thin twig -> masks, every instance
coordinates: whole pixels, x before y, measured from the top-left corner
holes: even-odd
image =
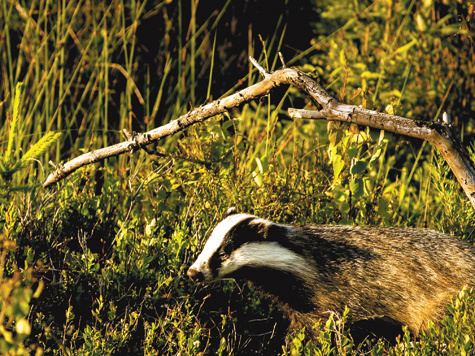
[[[282,68],[284,69],[287,68],[284,60],[283,54],[280,52],[278,54],[282,64]]]

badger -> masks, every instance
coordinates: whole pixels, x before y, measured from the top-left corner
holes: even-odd
[[[331,312],[342,315],[346,305],[349,309],[348,323],[364,334],[380,336],[377,328],[395,327],[401,330],[401,326],[406,326],[416,336],[431,320],[436,323],[441,321],[447,310],[446,306],[452,297],[464,286],[475,287],[475,249],[467,243],[442,233],[423,229],[401,228],[369,228],[345,226],[296,226],[279,224],[248,214],[238,213],[235,208],[230,208],[225,219],[216,225],[198,258],[186,272],[193,282],[210,283],[225,279],[248,280],[265,294],[273,298],[288,316],[291,329],[304,327],[311,332],[316,321],[328,318]]]

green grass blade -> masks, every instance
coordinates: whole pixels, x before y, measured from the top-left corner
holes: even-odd
[[[11,160],[11,156],[13,148],[14,141],[16,137],[18,130],[18,125],[20,113],[20,106],[22,98],[23,92],[23,86],[24,86],[22,82],[16,84],[15,96],[13,106],[13,116],[10,128],[7,150],[5,155],[4,162],[8,165]]]

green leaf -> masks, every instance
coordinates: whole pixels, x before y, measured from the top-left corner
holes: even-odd
[[[360,160],[353,164],[350,170],[351,174],[356,175],[361,173],[367,169],[368,164],[369,163],[363,160]]]
[[[382,150],[382,146],[380,145],[375,145],[373,151],[373,153],[370,159],[369,164],[370,165],[376,160],[380,157]]]
[[[335,146],[342,140],[343,136],[343,130],[341,129],[332,129],[329,133],[328,137],[329,137],[330,148]]]
[[[261,160],[258,158],[255,159],[255,160],[257,164],[259,172],[262,173],[264,172],[263,166]]]
[[[31,326],[30,325],[24,318],[21,318],[17,321],[16,326],[16,330],[20,337],[22,339],[30,334],[31,330]]]
[[[346,154],[347,154],[349,159],[351,160],[356,157],[357,153],[358,153],[358,149],[357,145],[353,145],[353,141],[350,145],[350,148],[347,149]]]
[[[19,120],[20,112],[20,107],[23,91],[23,83],[21,82],[16,84],[15,96],[13,106],[13,117],[10,128],[9,137],[6,154],[5,155],[4,161],[7,165],[10,161],[11,157],[11,152],[12,154],[14,140],[17,133],[17,129]]]
[[[261,187],[263,183],[262,174],[258,172],[254,172],[256,171],[252,172],[253,177],[256,183],[259,187]]]
[[[333,159],[332,163],[334,174],[334,180],[337,180],[344,166],[344,162],[341,156],[339,155],[335,155]]]
[[[353,198],[357,199],[363,196],[364,194],[364,182],[362,178],[356,178],[351,181],[350,182],[350,189],[352,193],[353,197]]]
[[[394,51],[393,55],[394,55],[398,53],[405,53],[412,47],[417,44],[417,41],[414,37],[414,39],[405,45],[400,47]]]
[[[240,151],[244,151],[246,150],[246,146],[247,146],[245,142],[243,141],[242,141],[238,143],[236,147],[237,150]]]
[[[363,78],[370,79],[377,79],[381,77],[381,73],[376,73],[369,71],[365,71],[361,73],[361,77]]]
[[[234,125],[234,121],[232,120],[229,120],[225,121],[222,125],[222,130],[225,131],[230,127]]]

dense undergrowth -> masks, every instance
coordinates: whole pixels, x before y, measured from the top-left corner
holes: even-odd
[[[447,110],[473,154],[475,73],[473,39],[474,3],[431,1],[307,1],[297,5],[286,2],[223,1],[219,9],[204,1],[123,2],[49,1],[27,2],[0,0],[0,149],[0,223],[0,354],[97,355],[243,355],[250,354],[316,355],[349,354],[395,355],[474,354],[475,294],[467,289],[453,300],[442,326],[430,325],[417,339],[405,332],[396,346],[377,339],[354,346],[343,315],[321,321],[319,340],[305,340],[305,330],[287,332],[288,322],[270,301],[261,298],[249,285],[230,282],[204,287],[190,284],[185,273],[214,225],[230,206],[283,223],[415,227],[436,229],[475,242],[475,215],[440,155],[426,143],[360,127],[315,121],[289,120],[286,108],[313,105],[293,88],[276,90],[263,100],[249,104],[158,143],[154,157],[140,151],[81,169],[52,189],[41,188],[51,158],[56,164],[90,150],[121,141],[121,129],[148,130],[178,117],[190,108],[260,80],[246,59],[251,54],[271,70],[279,66],[277,51],[282,51],[289,64],[311,73],[341,101],[420,119],[435,120]],[[275,27],[262,26],[259,16],[270,16]]]

